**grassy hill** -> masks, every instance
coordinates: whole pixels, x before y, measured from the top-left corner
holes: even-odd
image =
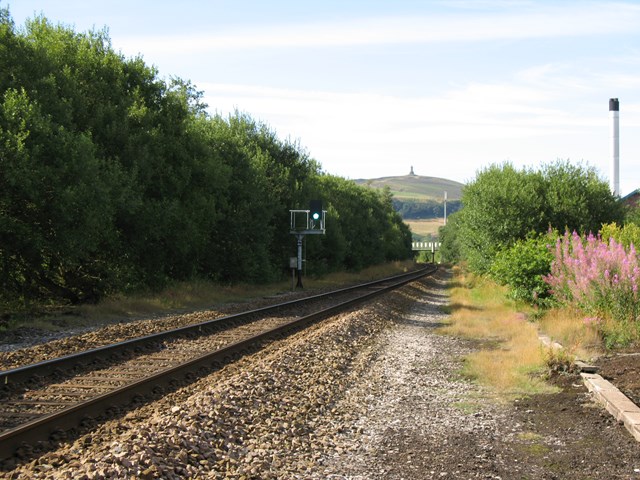
[[[406,176],[385,177],[374,179],[359,179],[353,180],[359,184],[368,185],[374,188],[383,188],[388,185],[395,199],[421,201],[431,200],[442,201],[446,190],[448,200],[460,200],[463,184],[458,182],[441,178],[415,175],[404,175]]]
[[[407,175],[394,177],[385,177],[374,179],[360,179],[354,180],[357,184],[366,185],[372,188],[383,188],[388,186],[394,198],[394,206],[411,229],[413,241],[430,241],[437,240],[439,228],[444,224],[443,214],[444,192],[447,192],[448,213],[450,214],[460,208],[460,202],[463,184],[447,179],[414,175]]]

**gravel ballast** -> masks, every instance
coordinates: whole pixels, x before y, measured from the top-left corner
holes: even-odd
[[[15,465],[0,472],[1,478],[91,479],[95,478],[320,479],[390,479],[475,478],[530,479],[640,478],[640,448],[627,432],[596,405],[577,379],[563,378],[564,388],[560,394],[536,396],[510,404],[494,402],[488,392],[459,375],[465,356],[475,348],[473,342],[437,334],[436,329],[446,317],[438,307],[446,303],[446,271],[436,278],[414,283],[384,297],[373,304],[277,342],[151,404],[146,405],[24,465]]]

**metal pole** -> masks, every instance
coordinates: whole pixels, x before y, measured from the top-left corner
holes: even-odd
[[[297,270],[298,278],[297,287],[303,288],[302,279],[302,248],[304,235],[300,234],[297,234]]]
[[[611,98],[609,101],[609,109],[611,140],[611,153],[610,176],[610,187],[614,196],[620,196],[619,177],[619,102],[617,98]]]
[[[447,223],[447,191],[444,191],[444,225],[448,224]]]

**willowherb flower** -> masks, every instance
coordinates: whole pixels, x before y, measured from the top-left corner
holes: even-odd
[[[640,276],[640,268],[635,248],[632,244],[628,249],[611,238],[608,242],[603,241],[600,236],[590,235],[581,238],[575,231],[571,234],[565,232],[564,236],[558,239],[553,250],[554,256],[550,273],[544,280],[549,284],[552,294],[558,301],[576,306],[588,313],[604,313],[614,319],[634,322],[638,317],[638,280]]]

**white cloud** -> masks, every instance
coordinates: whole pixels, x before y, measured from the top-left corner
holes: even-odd
[[[454,145],[457,149],[464,146],[475,153],[468,158],[476,158],[478,144],[494,143],[498,152],[502,142],[516,142],[537,137],[567,135],[580,126],[569,114],[539,105],[545,99],[540,93],[526,88],[503,85],[473,85],[438,98],[420,97],[409,98],[386,95],[315,92],[235,85],[204,84],[205,100],[223,114],[231,113],[235,108],[249,113],[254,118],[265,122],[279,134],[298,139],[330,172],[353,177],[357,171],[370,171],[375,166],[379,169],[389,168],[389,159],[398,156],[415,163],[427,152],[442,151],[448,145]],[[452,164],[443,164],[442,177]],[[505,157],[494,157],[492,161],[501,161]],[[349,159],[351,166],[344,164],[345,157]]]
[[[528,74],[520,75],[515,83],[472,83],[432,96],[406,97],[367,93],[342,93],[274,88],[246,85],[214,84],[199,84],[205,91],[205,100],[223,114],[231,113],[236,108],[269,125],[282,138],[300,139],[301,143],[331,173],[353,178],[404,174],[413,164],[419,174],[437,176],[462,181],[471,179],[479,167],[508,160],[519,166],[532,166],[561,158],[587,162],[606,174],[608,158],[608,122],[606,97],[601,106],[576,110],[575,105],[557,101],[563,82],[562,77],[555,79],[554,74],[564,69],[542,69],[546,72],[550,86],[543,88],[535,81],[527,83]],[[632,134],[634,121],[639,120],[640,104],[623,104],[624,123],[621,129],[621,155],[624,159],[622,185],[623,191],[630,191],[640,177],[634,171],[633,152],[640,149]]]
[[[465,141],[471,139],[536,137],[572,129],[578,126],[593,125],[595,118],[577,117],[554,105],[555,93],[522,85],[473,83],[461,88],[440,94],[436,97],[405,97],[366,93],[343,93],[281,89],[246,85],[204,84],[198,85],[206,91],[205,99],[212,107],[225,114],[231,112],[236,108],[268,123],[278,119],[278,125],[271,125],[278,130],[294,132],[305,130],[303,138],[313,137],[316,130],[328,137],[347,136],[352,139],[362,134],[362,141],[411,141],[415,132],[420,132],[422,141]]]
[[[198,32],[187,35],[171,35],[132,37],[120,39],[119,45],[127,54],[142,51],[146,54],[164,53],[193,54],[217,50],[316,47],[366,46],[372,45],[478,41],[512,39],[563,37],[628,32],[634,32],[640,22],[640,6],[627,3],[581,3],[579,7],[574,4],[536,8],[523,8],[515,13],[437,15],[393,16],[301,24],[285,24],[266,27],[256,26],[237,28],[212,34]]]
[[[618,89],[640,89],[640,78],[637,74],[618,72],[609,72],[605,73],[599,74],[597,76],[598,84],[614,86]]]

